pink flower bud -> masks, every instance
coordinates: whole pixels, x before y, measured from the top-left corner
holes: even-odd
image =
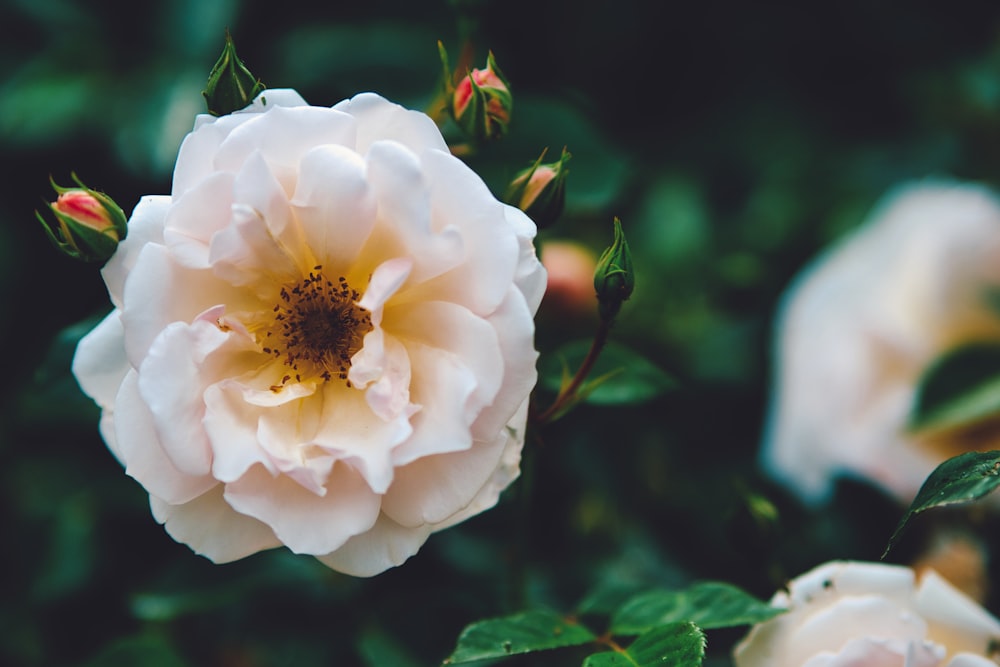
[[[86,187],[74,174],[73,177],[79,187],[63,188],[51,182],[58,195],[57,200],[47,205],[55,218],[55,223],[48,221],[36,210],[36,215],[47,235],[54,245],[67,255],[87,262],[104,262],[115,252],[120,241],[124,239],[127,232],[127,221],[121,208],[107,195]]]
[[[532,166],[518,173],[508,187],[505,197],[506,202],[521,209],[531,217],[539,228],[546,228],[553,224],[563,212],[565,201],[565,183],[568,172],[565,166],[571,155],[564,148],[558,161],[551,163],[541,163],[546,153],[545,150]]]
[[[486,141],[495,139],[506,133],[511,116],[512,98],[508,82],[499,69],[491,51],[488,55],[486,68],[480,69],[473,69],[454,84],[457,75],[452,75],[443,45],[438,44],[444,69],[445,93],[449,100],[448,107],[453,118],[463,131],[475,141]]]
[[[51,204],[52,210],[73,220],[78,223],[96,231],[104,233],[115,240],[120,240],[115,227],[115,223],[102,203],[94,196],[85,190],[79,189],[71,189],[59,194],[56,202]]]

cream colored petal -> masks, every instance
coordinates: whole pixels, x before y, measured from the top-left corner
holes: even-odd
[[[379,513],[379,496],[372,492],[360,475],[348,466],[339,463],[334,468],[327,483],[325,496],[318,496],[285,475],[272,476],[260,466],[253,467],[240,480],[226,485],[225,499],[235,510],[253,517],[269,525],[283,544],[296,553],[323,555],[339,549],[350,537],[367,531],[374,525]]]
[[[211,237],[208,260],[217,275],[233,285],[246,285],[252,289],[262,290],[260,296],[273,296],[273,285],[288,280],[310,266],[296,262],[297,258],[305,259],[302,240],[291,224],[291,209],[287,196],[258,152],[250,156],[235,180],[233,202],[229,224]]]
[[[155,428],[152,415],[140,396],[136,372],[130,371],[121,385],[115,405],[115,437],[120,455],[126,466],[126,473],[135,479],[152,495],[174,504],[185,503],[204,493],[218,483],[209,475],[192,476],[179,471],[161,447]]]
[[[447,151],[448,147],[437,127],[431,119],[424,114],[404,108],[373,93],[363,93],[334,105],[334,109],[348,113],[356,119],[358,124],[357,138],[354,148],[363,155],[374,142],[381,140],[394,140],[415,151],[430,149]]]
[[[424,170],[417,155],[402,145],[391,141],[379,141],[372,146],[366,156],[367,166],[367,177],[378,205],[378,214],[376,226],[359,256],[359,263],[374,266],[391,258],[408,257],[413,263],[409,279],[410,284],[418,284],[448,271],[468,260],[463,237],[464,231],[453,225],[442,227],[436,224],[437,211],[432,208],[431,194]],[[474,209],[462,211],[469,216],[480,214]]]
[[[220,304],[226,304],[228,312],[253,311],[261,307],[254,294],[233,287],[215,277],[210,270],[196,270],[183,267],[174,262],[165,246],[148,243],[140,253],[137,263],[126,281],[122,319],[125,332],[126,354],[133,367],[139,367],[153,341],[167,325],[173,322],[190,322],[207,309]]]
[[[412,436],[394,450],[392,459],[397,467],[424,456],[468,449],[472,444],[471,425],[475,415],[469,415],[466,409],[467,402],[477,387],[477,379],[464,360],[447,351],[411,340],[404,342],[411,369],[410,401],[421,408],[409,419],[414,429]]]
[[[537,381],[536,363],[538,355],[534,347],[534,324],[529,305],[517,288],[511,286],[506,297],[497,309],[486,318],[497,334],[504,367],[502,373],[502,383],[490,406],[479,414],[473,426],[473,436],[478,439],[485,439],[493,436],[510,418],[531,392]],[[523,419],[518,427],[523,430]]]
[[[150,195],[141,198],[128,222],[128,231],[126,237],[119,245],[116,251],[100,271],[105,282],[111,299],[116,308],[121,308],[125,281],[134,266],[141,250],[148,243],[162,244],[164,222],[172,201],[170,196]]]
[[[209,267],[209,244],[213,235],[231,224],[234,174],[219,172],[209,176],[175,199],[166,216],[163,233],[164,241],[174,260],[183,266],[195,269],[205,269]]]
[[[370,410],[365,392],[332,384],[325,388],[322,416],[313,443],[358,471],[373,492],[381,494],[386,492],[394,478],[394,468],[391,454],[393,449],[411,434],[412,428],[405,412],[385,421]]]
[[[356,121],[348,115],[327,108],[304,106],[292,107],[275,107],[264,113],[248,115],[248,120],[233,128],[214,155],[214,165],[217,170],[237,173],[251,154],[258,151],[272,168],[285,167],[297,168],[304,155],[316,146],[329,145],[353,146],[355,142]]]
[[[965,652],[986,655],[992,646],[1000,642],[1000,622],[974,601],[935,572],[928,569],[923,573],[915,597],[915,608],[929,623],[928,635],[930,639],[947,647],[950,654]]]
[[[268,526],[250,517],[237,513],[223,500],[223,486],[218,484],[211,489],[191,501],[181,504],[169,504],[153,496],[150,497],[150,505],[154,517],[176,541],[186,544],[199,554],[217,563],[225,563],[237,560],[266,549],[280,547],[281,543]]]
[[[513,228],[518,240],[520,252],[514,281],[524,297],[532,315],[536,313],[546,289],[547,281],[547,274],[538,257],[533,241],[537,231],[534,223],[520,209],[505,204],[504,209],[504,216],[507,222]]]
[[[399,524],[410,527],[445,522],[469,506],[491,479],[500,464],[508,442],[507,432],[499,434],[493,442],[476,442],[469,449],[420,458],[396,469],[395,480],[383,499],[382,511]]]
[[[515,228],[507,222],[506,207],[495,199],[478,175],[452,155],[428,150],[420,155],[422,171],[429,190],[433,230],[443,233],[453,230],[460,234],[462,246],[462,261],[449,266],[442,264],[436,267],[441,270],[421,272],[419,263],[414,281],[429,280],[417,290],[421,299],[453,301],[462,304],[478,315],[487,316],[499,306],[516,275],[521,251]]]
[[[430,534],[430,526],[420,526],[413,528],[407,528],[396,523],[383,514],[379,518],[370,530],[353,537],[337,550],[327,555],[317,556],[320,561],[332,569],[352,576],[369,577],[379,574],[392,567],[400,565],[416,553]]]
[[[78,342],[72,363],[72,371],[82,390],[89,396],[103,409],[111,408],[122,382],[130,367],[125,356],[124,335],[119,310],[114,310]]]
[[[335,277],[349,274],[361,248],[371,234],[375,221],[376,203],[366,178],[364,160],[355,152],[345,147],[336,145],[321,145],[306,152],[300,162],[297,186],[291,203],[307,244],[317,264],[322,266],[326,275]]]
[[[389,335],[408,344],[414,342],[451,353],[464,364],[476,379],[476,385],[465,403],[465,422],[471,424],[487,406],[492,404],[503,381],[504,363],[497,331],[489,322],[457,304],[439,301],[411,302],[388,308],[383,313],[382,326]],[[418,384],[426,381],[418,375],[413,381]],[[509,414],[503,416],[503,423],[509,418]]]

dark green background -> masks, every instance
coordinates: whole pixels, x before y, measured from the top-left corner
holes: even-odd
[[[1000,178],[1000,6],[991,1],[698,3],[494,1],[324,3],[6,0],[0,3],[0,151],[0,301],[3,305],[0,465],[0,662],[15,665],[433,665],[445,658],[464,624],[530,604],[568,611],[594,587],[676,586],[707,578],[731,581],[766,599],[782,580],[829,558],[877,559],[902,509],[861,483],[845,482],[829,509],[804,509],[755,469],[767,399],[772,315],[787,281],[825,244],[859,222],[884,191],[906,180],[942,176],[997,183]],[[32,213],[51,197],[48,175],[67,185],[71,170],[129,210],[143,193],[168,193],[176,147],[202,105],[200,93],[228,26],[244,61],[270,87],[296,87],[311,103],[328,105],[369,88],[416,109],[428,103],[438,81],[437,39],[457,55],[462,35],[473,37],[479,65],[490,48],[513,86],[516,105],[509,138],[470,161],[496,191],[545,146],[573,152],[566,216],[541,239],[574,238],[598,250],[610,240],[612,216],[620,216],[634,248],[638,287],[614,334],[675,377],[678,389],[641,406],[584,408],[544,433],[544,447],[531,446],[532,482],[519,481],[496,509],[435,537],[408,564],[370,580],[355,580],[279,550],[217,567],[171,541],[149,516],[145,492],[121,471],[96,434],[97,411],[78,391],[67,369],[75,333],[58,332],[109,307],[97,269],[59,256],[45,239]],[[556,321],[542,307],[538,341],[544,352],[588,333],[593,323]],[[744,499],[751,492],[769,499],[780,511],[777,526],[752,521]],[[709,632],[709,665],[724,665],[739,631]],[[916,526],[892,558],[903,563],[919,548],[922,530]],[[510,664],[580,664],[574,652]]]

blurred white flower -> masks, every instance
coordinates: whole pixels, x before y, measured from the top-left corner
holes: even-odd
[[[327,108],[309,107],[293,90],[266,90],[247,110],[222,117],[201,116],[179,150],[171,196],[145,196],[133,212],[128,236],[102,272],[115,309],[78,347],[73,369],[82,387],[103,408],[102,435],[128,472],[149,491],[153,514],[171,536],[218,563],[282,545],[354,575],[370,576],[405,561],[436,530],[455,524],[495,504],[501,491],[516,477],[525,433],[527,398],[536,381],[533,319],[547,280],[533,249],[534,224],[522,212],[497,201],[477,175],[451,155],[432,119],[368,93]]]
[[[789,611],[754,627],[734,649],[735,667],[995,667],[992,655],[1000,638],[1000,622],[932,570],[926,570],[918,582],[910,568],[878,563],[854,562],[829,562],[791,581],[786,591],[780,591],[772,599],[772,605]]]
[[[866,222],[808,266],[787,291],[776,326],[774,394],[762,449],[763,467],[809,502],[826,500],[837,475],[850,475],[868,480],[907,504],[938,463],[973,446],[959,439],[922,441],[909,437],[905,428],[919,378],[933,360],[960,344],[980,340],[1000,340],[1000,319],[987,301],[988,291],[1000,285],[1000,205],[994,195],[984,187],[939,183],[911,185],[889,195]],[[974,444],[989,449],[991,443]]]

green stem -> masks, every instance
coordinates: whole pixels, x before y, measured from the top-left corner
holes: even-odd
[[[540,425],[553,421],[560,416],[564,408],[574,400],[582,384],[591,371],[608,340],[612,324],[614,320],[610,318],[606,319],[602,318],[594,337],[587,355],[569,384],[560,391],[555,400],[546,410],[536,416],[536,423]]]

